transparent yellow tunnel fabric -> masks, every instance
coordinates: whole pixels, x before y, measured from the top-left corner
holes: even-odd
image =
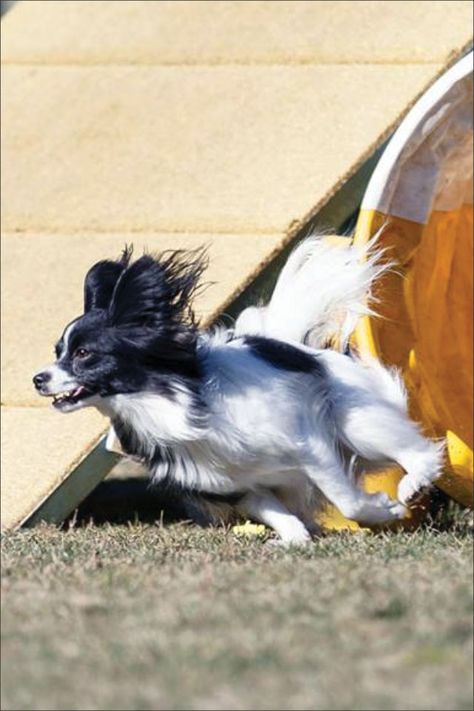
[[[411,414],[429,436],[447,439],[446,470],[437,485],[460,503],[471,507],[473,503],[473,218],[472,191],[473,157],[473,53],[462,59],[439,79],[414,106],[391,139],[370,180],[361,208],[354,239],[355,244],[364,244],[379,231],[378,244],[386,249],[386,258],[395,266],[381,279],[376,292],[378,317],[363,318],[356,331],[354,344],[362,355],[374,356],[401,369],[409,394]],[[365,476],[364,485],[368,491],[385,491],[394,497],[402,471],[394,467]],[[329,528],[358,527],[330,508],[320,522]],[[416,524],[424,513],[420,510],[411,513],[405,524]]]
[[[361,350],[377,356],[384,362],[400,367],[410,395],[411,414],[430,436],[448,437],[448,467],[438,486],[463,504],[472,506],[473,390],[473,306],[472,301],[473,279],[473,206],[464,204],[458,210],[443,212],[434,211],[425,225],[371,211],[363,211],[358,226],[369,234],[375,233],[381,225],[385,225],[380,240],[392,260],[396,262],[396,268],[380,282],[377,292],[379,318],[364,319],[358,330],[356,340]],[[392,476],[398,480],[399,474],[393,472]]]

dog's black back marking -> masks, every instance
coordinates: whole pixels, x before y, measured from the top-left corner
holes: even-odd
[[[255,336],[245,336],[245,342],[256,356],[270,364],[271,366],[280,370],[318,374],[324,376],[323,368],[317,358],[287,343],[274,339]]]

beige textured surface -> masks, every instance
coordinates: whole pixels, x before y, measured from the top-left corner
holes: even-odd
[[[229,232],[281,232],[304,217],[353,168],[440,70],[438,64],[395,66],[225,67],[210,68],[190,67],[6,67],[3,72],[4,137],[2,155],[3,228],[7,230],[97,230],[102,231],[161,230]]]
[[[175,248],[193,249],[203,245],[209,245],[210,266],[203,280],[211,282],[206,290],[196,298],[196,311],[204,320],[218,309],[234,291],[241,287],[281,241],[282,235],[145,234],[88,234],[62,235],[36,234],[34,239],[22,234],[7,234],[3,236],[2,255],[2,404],[20,406],[49,407],[50,401],[35,394],[31,381],[32,374],[53,359],[53,346],[60,336],[66,324],[82,312],[82,287],[85,274],[90,266],[100,259],[118,257],[124,244],[133,242],[137,256],[146,248],[153,251]]]
[[[94,411],[84,411],[65,416],[52,410],[2,407],[1,417],[2,421],[1,443],[2,457],[1,526],[8,529],[24,520],[39,503],[60,483],[88,449],[95,443],[108,422]]]
[[[457,56],[472,36],[471,2],[132,2],[39,1],[18,3],[2,21],[2,171],[3,273],[2,394],[7,406],[2,421],[2,513],[7,528],[24,519],[69,473],[97,439],[106,423],[92,410],[61,417],[31,391],[31,374],[52,356],[52,346],[67,321],[80,311],[83,274],[94,260],[117,254],[125,241],[158,249],[210,243],[212,263],[208,278],[217,282],[196,304],[204,316],[219,309],[288,235],[323,204],[388,131],[452,56]]]
[[[455,1],[395,0],[279,2],[205,1],[176,2],[132,1],[65,1],[39,2],[24,2],[5,21],[3,56],[9,61],[63,63],[191,63],[386,62],[445,61],[452,51],[463,46],[472,35],[472,4],[469,0]],[[23,33],[8,33],[8,22],[24,22]]]

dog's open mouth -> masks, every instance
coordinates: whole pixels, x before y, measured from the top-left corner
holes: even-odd
[[[59,409],[68,405],[73,405],[78,403],[82,400],[95,394],[90,390],[83,386],[80,386],[70,391],[59,393],[53,396],[53,406]]]

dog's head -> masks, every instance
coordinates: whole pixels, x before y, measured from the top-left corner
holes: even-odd
[[[188,253],[181,251],[168,252],[157,257],[147,254],[131,263],[132,250],[127,247],[118,261],[106,260],[98,262],[87,273],[84,286],[84,314],[71,322],[65,329],[56,346],[56,361],[33,377],[34,385],[40,395],[53,397],[53,406],[64,413],[90,405],[100,406],[103,399],[117,394],[161,390],[166,387],[167,376],[195,377],[197,329],[190,302],[205,266],[205,250]]]

